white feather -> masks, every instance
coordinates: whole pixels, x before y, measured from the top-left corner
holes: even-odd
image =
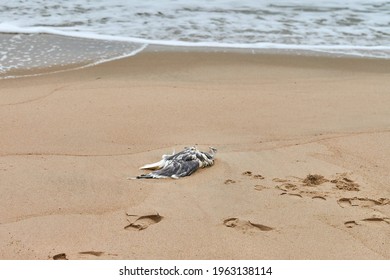
[[[158,162],[149,164],[147,164],[139,168],[141,170],[145,169],[149,169],[154,170],[163,168],[166,162],[166,159],[164,158]]]

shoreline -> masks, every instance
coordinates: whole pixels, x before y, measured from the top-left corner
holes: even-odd
[[[0,259],[51,259],[62,252],[70,259],[390,259],[389,239],[390,233],[390,163],[389,60],[383,60],[232,53],[157,51],[150,49],[133,56],[82,69],[33,77],[0,80],[0,117],[2,121],[2,133],[0,137]],[[137,167],[159,160],[163,154],[195,144],[203,151],[209,146],[219,148],[215,165],[180,180],[126,180],[127,177],[141,174]],[[146,228],[140,231],[128,226],[134,214]],[[324,178],[320,183],[307,184],[307,175],[318,175]],[[149,219],[147,214],[159,212],[161,219]],[[81,252],[100,252],[86,255]]]
[[[0,36],[5,40],[10,40],[13,36],[17,37],[20,41],[13,46],[8,56],[14,59],[23,54],[22,50],[17,49],[30,45],[30,51],[36,49],[31,55],[37,57],[32,57],[31,61],[42,61],[41,66],[29,63],[24,66],[8,65],[6,55],[3,59],[3,64],[0,73],[0,79],[9,79],[41,75],[76,70],[136,55],[140,52],[199,52],[222,53],[239,53],[269,56],[270,55],[289,57],[287,56],[293,56],[315,58],[343,59],[347,61],[360,60],[364,60],[370,63],[372,61],[383,61],[384,65],[390,59],[349,54],[332,53],[331,51],[280,48],[246,48],[230,47],[196,46],[174,46],[154,44],[145,44],[133,42],[119,41],[111,41],[99,39],[92,39],[68,36],[49,34],[34,34],[2,33]],[[57,58],[58,54],[54,53],[49,55],[53,50],[53,43],[56,49],[66,52],[67,59]],[[45,48],[49,51],[48,55],[43,57]],[[131,51],[125,52],[125,48],[133,48]],[[113,49],[108,54],[106,49]],[[84,46],[80,52],[80,44]],[[2,47],[7,49],[7,45]],[[20,50],[22,54],[17,54]],[[42,65],[47,63],[47,67]],[[38,36],[40,39],[33,38]]]

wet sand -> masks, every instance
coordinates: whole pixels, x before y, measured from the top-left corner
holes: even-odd
[[[147,51],[132,57],[79,70],[27,78],[0,80],[0,253],[0,259],[49,259],[56,258],[79,259],[390,259],[390,223],[390,71],[390,62],[386,60],[210,52]],[[159,160],[162,154],[195,144],[204,151],[210,146],[219,148],[215,165],[180,180],[127,180],[127,177],[141,174],[137,167]]]

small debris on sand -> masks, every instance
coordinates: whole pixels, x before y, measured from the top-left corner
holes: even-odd
[[[306,176],[306,177],[302,182],[307,186],[314,186],[319,185],[323,183],[330,181],[326,179],[325,180],[324,176],[316,174],[312,175],[313,174],[310,174]]]

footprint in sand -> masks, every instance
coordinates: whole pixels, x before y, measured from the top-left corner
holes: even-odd
[[[356,226],[366,225],[371,226],[389,226],[390,224],[390,218],[384,217],[383,218],[379,217],[373,217],[369,218],[366,218],[359,221],[352,220],[350,221],[345,222],[344,225],[348,228],[352,228]]]
[[[352,180],[348,178],[346,173],[336,174],[336,179],[330,180],[327,179],[323,176],[318,174],[308,174],[305,178],[301,178],[294,176],[290,176],[292,180],[287,179],[274,178],[273,181],[282,184],[275,186],[275,187],[283,192],[282,195],[287,194],[292,195],[298,197],[308,197],[317,200],[327,200],[326,197],[334,195],[334,190],[330,190],[331,184],[323,184],[329,182],[336,184],[336,187],[341,190],[349,190],[355,191],[359,190],[359,185]],[[339,203],[340,205],[346,202],[341,200]]]
[[[302,196],[298,191],[298,186],[294,184],[288,182],[284,182],[284,180],[283,179],[283,183],[284,184],[278,185],[274,188],[276,188],[282,191],[283,192],[279,195],[285,195],[298,198],[302,198]],[[278,179],[277,182],[278,182],[282,181]]]
[[[336,185],[339,190],[352,191],[359,191],[360,185],[349,178],[347,173],[342,173],[340,174],[336,174],[335,178],[331,180],[326,179],[324,176],[317,174],[309,174],[303,179],[298,177],[292,176],[294,184],[292,184],[301,187],[299,188],[306,187],[312,187],[322,185],[323,183],[330,182]],[[283,185],[291,184],[292,180],[278,178],[274,178],[272,181],[280,183],[284,183]]]
[[[68,260],[68,259],[65,253],[59,253],[61,254],[57,254],[52,257],[53,260]]]
[[[251,222],[252,221],[246,220],[242,220],[238,218],[228,218],[223,221],[223,223],[226,227],[233,228],[246,232],[246,231],[251,230],[269,231],[274,230],[274,228],[260,224]]]
[[[344,222],[344,225],[348,228],[352,228],[358,225],[359,225],[356,221],[352,220],[350,221],[348,221]]]
[[[273,182],[284,183],[289,182],[289,180],[285,179],[277,178],[273,178],[272,180]]]
[[[250,171],[246,171],[242,173],[242,175],[254,178],[255,179],[265,179],[262,175],[258,174],[252,175],[254,174]]]
[[[380,206],[390,204],[390,199],[385,198],[381,198],[377,200],[368,198],[364,198],[355,197],[351,198],[342,198],[337,201],[340,207],[344,208],[347,207],[355,206],[362,207],[370,207],[378,205]]]
[[[326,200],[326,197],[324,196],[316,195],[311,198],[313,199]]]
[[[224,181],[224,184],[229,185],[227,184],[232,184],[236,183],[236,181],[231,179],[228,179]]]
[[[267,187],[262,185],[255,185],[254,188],[256,191],[261,191],[267,189]]]
[[[376,224],[378,223],[382,225],[390,225],[390,218],[384,217],[383,218],[377,217],[371,217],[373,218],[368,218],[361,220],[364,222],[372,223]]]
[[[272,181],[279,183],[284,183],[275,187],[280,188],[282,188],[290,190],[299,188],[303,189],[307,189],[307,187],[319,186],[320,185],[326,182],[330,181],[324,177],[324,176],[316,174],[309,174],[303,179],[299,177],[293,176],[288,176],[292,178],[292,180],[288,179],[274,178]]]
[[[149,227],[149,226],[160,222],[163,218],[159,213],[153,210],[151,210],[135,211],[135,209],[131,209],[127,211],[127,220],[129,224],[123,228],[127,229],[140,231],[145,229]],[[136,213],[143,213],[141,214],[134,214]]]
[[[242,175],[247,176],[252,176],[252,172],[250,171],[246,171],[242,173]]]
[[[297,198],[303,198],[301,194],[297,193],[294,193],[284,192],[279,195],[286,195]]]
[[[104,253],[105,252],[97,251],[85,251],[83,252],[79,252],[79,254],[84,255],[92,255],[98,257],[102,256]]]
[[[97,259],[101,257],[102,257],[105,259],[109,259],[118,257],[118,254],[104,252],[102,251],[96,251],[90,250],[92,251],[86,251],[78,252],[78,255],[75,255],[75,259],[83,259],[90,260]]]
[[[335,184],[336,186],[339,190],[350,191],[360,191],[360,185],[352,180],[348,178],[346,173],[342,173],[337,175],[336,179],[331,180],[330,182]]]
[[[298,186],[294,184],[290,183],[284,183],[280,185],[275,186],[277,187],[276,188],[285,192],[294,191],[298,189]]]

